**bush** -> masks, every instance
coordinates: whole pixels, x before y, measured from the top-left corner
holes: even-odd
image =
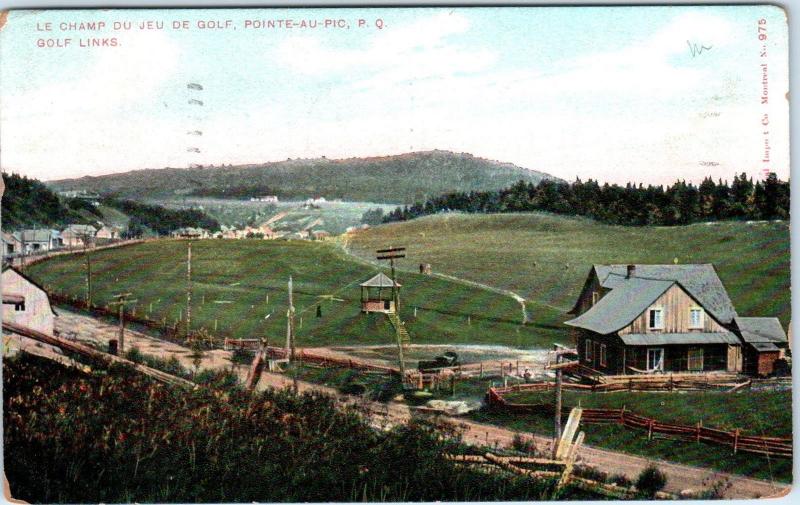
[[[652,463],[640,473],[636,482],[636,488],[644,497],[651,498],[655,497],[656,493],[665,487],[667,480],[667,476],[654,465]]]
[[[537,451],[535,441],[533,437],[526,437],[518,433],[514,435],[512,440],[511,447],[513,450],[524,453],[529,455],[533,455],[537,454]]]
[[[133,347],[126,351],[124,357],[132,362],[141,364],[144,360],[144,356],[141,352],[137,347]]]

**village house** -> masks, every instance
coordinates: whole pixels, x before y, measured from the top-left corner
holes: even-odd
[[[330,237],[330,233],[324,230],[313,230],[311,233],[312,238],[315,240],[323,240],[329,237]]]
[[[9,322],[44,333],[52,335],[54,331],[54,319],[56,315],[52,308],[48,295],[44,288],[15,268],[5,265],[2,270],[3,321]]]
[[[22,250],[22,244],[20,240],[16,235],[6,232],[2,232],[2,239],[3,257],[8,258],[12,258],[17,256],[21,254]]]
[[[580,364],[605,374],[723,371],[767,375],[774,371],[775,361],[780,358],[787,344],[787,337],[777,318],[739,317],[712,264],[691,264],[687,265],[594,265],[591,270],[575,305],[569,313],[577,317],[565,322],[572,330]]]
[[[97,239],[112,240],[117,240],[121,238],[122,231],[120,227],[112,226],[103,225],[97,232],[95,236]]]
[[[27,230],[22,230],[18,235],[18,239],[22,246],[21,251],[25,254],[36,254],[58,249],[63,246],[63,239],[61,235],[57,230],[45,229],[31,229]]]
[[[172,231],[170,235],[175,238],[194,238],[201,239],[208,238],[210,235],[208,231],[202,228],[188,227],[183,227]]]
[[[264,223],[258,227],[258,231],[262,234],[264,239],[269,240],[276,238],[276,233],[268,224]]]
[[[90,225],[76,224],[71,224],[64,229],[61,233],[61,237],[63,241],[63,245],[70,249],[87,247],[91,247],[94,244],[97,232],[96,228]]]

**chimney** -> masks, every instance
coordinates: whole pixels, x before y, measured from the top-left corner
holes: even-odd
[[[628,264],[630,265],[627,265],[627,273],[626,278],[630,278],[634,276],[635,275],[636,267],[636,266],[632,264]]]

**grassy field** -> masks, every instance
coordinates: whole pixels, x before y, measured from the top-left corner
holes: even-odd
[[[285,341],[288,277],[294,277],[297,341],[300,346],[355,344],[392,344],[394,333],[388,320],[381,314],[361,315],[359,283],[376,274],[376,268],[353,259],[330,243],[294,241],[220,240],[196,241],[193,246],[193,293],[192,328],[204,327],[219,337],[255,338],[265,336],[274,344]],[[512,299],[487,290],[419,274],[403,273],[400,277],[402,315],[415,343],[442,343],[501,344],[529,348],[550,345],[534,326],[522,326],[519,305]],[[115,293],[128,292],[137,300],[137,315],[148,314],[158,322],[165,316],[170,325],[185,314],[186,293],[186,242],[165,240],[116,249],[95,251],[92,255],[94,304],[107,304]],[[28,272],[50,289],[82,297],[85,293],[85,257],[63,255],[32,266]],[[344,301],[332,301],[318,296],[331,294]],[[321,306],[322,317],[316,317],[317,304]]]
[[[709,392],[661,393],[642,392],[597,394],[566,391],[562,394],[565,407],[580,406],[590,408],[625,408],[637,414],[655,418],[659,421],[692,425],[702,420],[704,426],[725,429],[741,428],[745,434],[754,435],[792,437],[791,391],[745,391],[733,394]],[[791,481],[792,463],[789,459],[774,458],[768,459],[742,453],[734,455],[730,447],[655,437],[649,441],[645,432],[610,424],[584,424],[580,427],[586,434],[586,443],[594,446],[697,466],[707,466],[723,471],[764,479],[774,479],[786,482]],[[552,414],[511,414],[484,409],[470,414],[473,419],[527,432],[550,434],[554,427]],[[525,403],[553,403],[553,393],[521,393],[506,395],[509,401]]]
[[[525,298],[537,332],[555,340],[564,340],[565,329],[560,323],[568,317],[565,313],[571,308],[593,263],[674,263],[713,263],[726,287],[739,314],[749,316],[778,316],[785,328],[790,320],[789,222],[763,223],[725,222],[674,227],[627,227],[603,225],[590,220],[537,213],[482,215],[451,214],[426,217],[406,222],[383,225],[347,236],[345,245],[350,252],[364,258],[371,258],[375,249],[388,243],[406,246],[408,256],[404,266],[414,269],[420,263],[431,263],[434,273],[442,273],[512,291]]]

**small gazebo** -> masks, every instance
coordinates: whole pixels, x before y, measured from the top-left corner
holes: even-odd
[[[388,313],[395,313],[395,303],[393,293],[395,287],[398,291],[398,300],[401,284],[393,282],[389,277],[382,273],[378,274],[366,281],[360,284],[361,292],[361,310],[365,313],[375,312]]]

